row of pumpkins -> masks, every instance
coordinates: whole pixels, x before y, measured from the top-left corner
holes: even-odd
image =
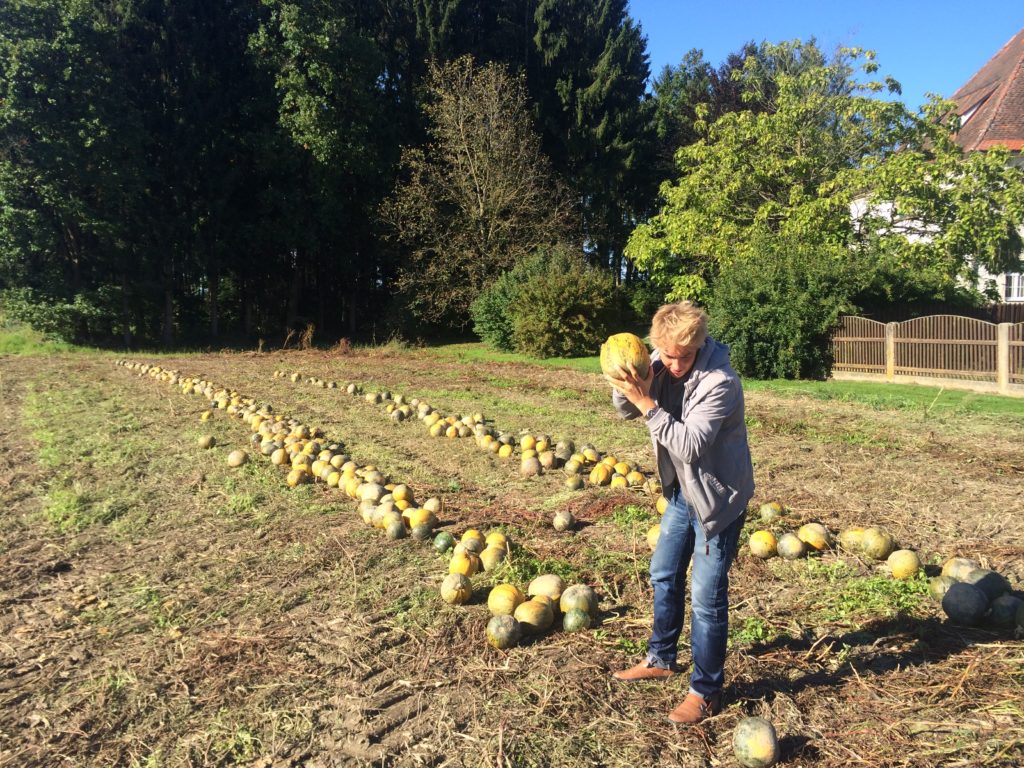
[[[117,363],[180,388],[183,393],[204,396],[215,407],[245,421],[252,428],[251,444],[277,465],[290,464],[289,486],[316,480],[344,488],[348,495],[359,500],[359,508],[363,521],[385,529],[392,538],[403,538],[408,528],[417,539],[432,536],[441,502],[433,497],[417,508],[408,485],[390,483],[371,465],[360,467],[343,453],[341,443],[322,443],[323,431],[274,413],[271,405],[257,406],[254,400],[199,377],[190,377],[142,363],[121,361]],[[516,645],[523,636],[544,634],[561,614],[563,630],[573,632],[588,628],[596,617],[599,602],[593,589],[585,584],[566,586],[559,576],[547,573],[530,581],[525,593],[512,583],[501,583],[491,589],[486,603],[491,614],[485,633],[489,645],[502,650]],[[448,532],[439,533],[433,543],[439,551],[453,550],[448,574],[441,586],[442,599],[455,605],[471,600],[473,589],[469,578],[478,568],[493,570],[509,550],[508,538],[497,530],[484,538],[471,529],[457,546]],[[734,751],[744,765],[771,765],[778,756],[777,738],[772,724],[760,718],[744,718],[734,733]],[[591,446],[584,447],[580,454],[564,460],[571,478],[587,462],[596,464],[590,480],[595,484],[624,484],[617,476],[636,486],[636,470],[606,456],[602,461]],[[525,436],[524,446],[524,462],[543,454],[544,440]],[[227,463],[238,467],[248,460],[245,450],[230,452]],[[559,513],[553,524],[562,531],[573,524],[571,513]],[[477,436],[482,448],[498,441],[486,433]],[[210,449],[215,443],[213,436],[201,436],[199,446]],[[199,416],[204,422],[212,417],[212,409]],[[663,512],[665,499],[659,498],[658,509]]]
[[[288,485],[318,480],[341,488],[358,503],[357,509],[364,523],[383,530],[389,538],[398,539],[411,535],[420,541],[433,537],[442,503],[436,496],[417,506],[412,490],[405,484],[389,483],[374,465],[358,466],[336,443],[324,444],[322,430],[274,413],[272,405],[257,406],[254,400],[199,377],[191,377],[138,362],[121,361],[117,363],[180,388],[183,393],[199,395],[211,401],[212,408],[222,409],[246,422],[252,431],[251,443],[276,464],[289,464]],[[488,602],[496,619],[499,615],[498,597],[507,592],[511,607],[488,631],[489,642],[496,647],[509,648],[524,634],[540,634],[552,625],[564,585],[557,576],[538,578],[528,589],[529,600],[511,584],[497,586]],[[457,545],[449,532],[440,532],[434,539],[434,546],[441,553],[452,551],[448,576],[441,588],[442,599],[458,605],[472,597],[471,576],[480,571],[491,571],[504,560],[511,545],[503,532],[493,531],[485,538],[474,530],[468,530]],[[578,591],[588,595],[587,619],[575,612],[563,617],[563,628],[570,632],[589,627],[597,608],[597,595],[586,585],[575,585],[566,591],[568,602]],[[562,531],[574,523],[571,513],[562,512],[555,515],[554,526]],[[248,460],[247,452],[238,450],[229,453],[228,464],[239,467]],[[211,435],[200,437],[199,447],[210,448],[216,443]],[[199,414],[202,421],[211,419],[212,409]]]
[[[362,384],[350,383],[344,386],[313,376],[306,377],[299,373],[274,370],[273,377],[329,389],[342,389],[349,394],[364,397],[369,404],[383,404],[392,421],[402,422],[414,416],[424,423],[431,436],[453,438],[473,437],[478,447],[502,458],[512,458],[518,446],[520,453],[520,474],[525,477],[532,477],[563,467],[567,475],[565,486],[572,490],[581,490],[585,485],[582,475],[586,471],[590,485],[617,488],[643,488],[653,493],[659,493],[655,483],[637,467],[610,454],[604,456],[590,443],[581,445],[578,450],[573,440],[566,438],[553,439],[547,435],[524,433],[517,436],[507,431],[500,431],[488,424],[482,412],[461,416],[457,414],[445,415],[424,401],[385,391],[365,393]]]
[[[976,561],[966,558],[954,557],[945,561],[940,574],[929,579],[929,592],[952,621],[966,625],[976,625],[985,621],[999,627],[1019,627],[1024,631],[1024,600],[1012,591],[1008,580],[996,571],[984,568]],[[839,548],[846,552],[876,561],[884,561],[893,577],[902,580],[914,578],[921,572],[923,565],[917,553],[908,549],[899,549],[893,536],[884,529],[876,527],[849,527],[838,535]],[[796,532],[787,532],[777,539],[771,531],[762,528],[751,534],[748,544],[751,555],[763,559],[779,556],[791,560],[800,558],[811,552],[821,552],[834,547],[833,534],[824,526],[813,522],[802,525]],[[761,521],[767,523],[778,520],[786,512],[780,504],[773,502],[761,506]]]
[[[209,401],[212,409],[200,413],[200,421],[210,420],[214,409],[219,409],[245,422],[251,430],[250,445],[274,464],[288,469],[286,482],[291,487],[313,482],[322,482],[331,487],[341,488],[350,498],[377,504],[387,495],[390,503],[415,526],[421,519],[428,520],[440,510],[441,500],[435,497],[427,500],[422,507],[414,507],[412,490],[405,484],[391,482],[374,464],[358,465],[343,449],[341,442],[326,439],[322,428],[309,426],[293,418],[276,413],[270,404],[258,405],[255,400],[201,377],[182,375],[177,371],[139,362],[120,360],[116,364],[177,387],[183,394],[200,396]],[[248,453],[242,449],[229,452],[227,463],[236,468],[248,462]],[[212,435],[204,435],[197,441],[201,448],[211,448],[216,444]]]

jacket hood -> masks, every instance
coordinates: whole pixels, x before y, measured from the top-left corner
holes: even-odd
[[[694,366],[694,372],[706,373],[711,370],[730,367],[730,347],[727,345],[707,336],[703,345],[699,351]]]

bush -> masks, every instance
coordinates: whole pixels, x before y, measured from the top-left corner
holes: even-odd
[[[840,315],[854,310],[850,297],[856,295],[861,286],[857,275],[866,273],[856,268],[854,252],[842,246],[804,243],[784,236],[761,235],[752,251],[755,255],[725,265],[711,288],[709,303],[710,331],[716,338],[730,345],[732,363],[740,374],[756,378],[827,378],[831,369],[831,336],[838,324]]]
[[[542,272],[533,276],[520,287],[517,298],[510,306],[513,328],[512,339],[516,351],[538,357],[571,357],[597,354],[600,345],[619,318],[618,296],[612,276],[587,266],[580,254],[573,254],[565,248],[551,252]]]
[[[637,323],[641,325],[647,324],[659,308],[669,301],[667,297],[673,288],[664,284],[655,278],[648,278],[622,287],[623,288],[629,308]]]
[[[512,312],[518,302],[521,288],[531,278],[544,272],[547,263],[553,258],[552,254],[561,249],[557,247],[539,250],[518,264],[511,270],[504,272],[482,292],[472,304],[470,310],[473,322],[473,330],[484,342],[500,350],[511,351],[515,349],[513,337],[514,327]]]
[[[0,304],[6,317],[29,326],[34,330],[42,334],[47,340],[71,343],[79,340],[91,321],[95,322],[103,317],[103,312],[94,299],[78,293],[71,301],[46,297],[27,288],[11,288],[4,291],[0,297]]]

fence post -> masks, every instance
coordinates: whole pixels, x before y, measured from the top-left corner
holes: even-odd
[[[1010,347],[1009,342],[1011,323],[998,323],[997,331],[996,370],[997,388],[999,393],[1009,394],[1010,357],[1009,352]]]
[[[896,322],[888,322],[885,327],[885,374],[886,380],[890,382],[894,381],[895,375],[895,335],[897,324]]]

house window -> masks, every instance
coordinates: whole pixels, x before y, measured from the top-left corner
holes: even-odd
[[[1007,273],[1005,276],[1005,301],[1020,301],[1024,300],[1024,273]]]

